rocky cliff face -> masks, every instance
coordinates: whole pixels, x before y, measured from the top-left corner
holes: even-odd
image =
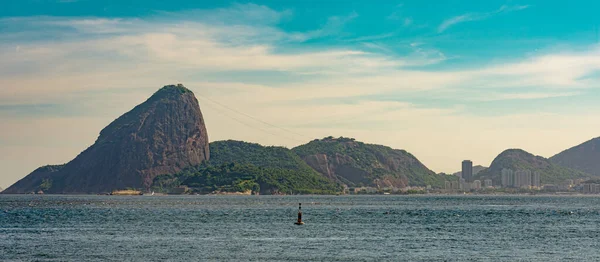
[[[329,137],[324,139],[314,140],[309,143],[293,149],[306,163],[323,175],[331,180],[351,186],[369,186],[388,187],[422,186],[431,185],[435,187],[443,186],[444,177],[430,170],[411,154],[403,150],[394,149],[384,146],[361,143],[350,138],[335,138]]]
[[[593,139],[574,147],[564,151],[550,158],[551,161],[557,164],[562,166],[579,170],[593,175],[600,176],[600,137]]]
[[[206,128],[198,102],[193,93],[181,85],[164,86],[146,101],[120,117],[103,129],[95,143],[64,166],[55,166],[40,168],[4,191],[3,193],[28,193],[42,189],[47,193],[103,193],[126,188],[146,189],[151,185],[154,178],[159,175],[179,172],[186,167],[196,165],[209,159],[209,146]]]

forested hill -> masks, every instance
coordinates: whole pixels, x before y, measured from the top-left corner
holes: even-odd
[[[181,173],[157,177],[154,182],[154,189],[160,191],[167,191],[175,187],[184,186],[189,187],[191,192],[201,193],[230,192],[248,192],[264,194],[336,194],[342,191],[342,186],[330,181],[311,168],[288,148],[271,146],[267,147],[258,144],[229,140],[210,143],[211,160],[201,165],[187,169]]]
[[[387,187],[392,186],[400,188],[408,186],[430,186],[442,188],[446,177],[435,173],[422,164],[415,156],[404,150],[393,149],[386,146],[362,143],[351,138],[338,138],[328,137],[323,139],[318,139],[292,149],[298,155],[310,166],[331,180],[351,186],[370,186]]]

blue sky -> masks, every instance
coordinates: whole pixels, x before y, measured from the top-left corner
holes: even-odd
[[[461,1],[180,1],[4,0],[0,15],[0,113],[3,125],[0,135],[0,162],[6,173],[0,176],[0,187],[6,187],[41,165],[67,162],[93,142],[102,127],[149,96],[162,85],[181,82],[196,93],[207,121],[210,140],[235,139],[292,147],[314,138],[328,136],[350,136],[367,142],[384,144],[410,151],[436,172],[458,171],[461,159],[472,159],[477,164],[487,165],[503,149],[518,147],[546,157],[591,138],[599,136],[600,48],[598,32],[600,3],[593,1]]]

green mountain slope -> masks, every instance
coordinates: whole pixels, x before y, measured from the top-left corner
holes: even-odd
[[[309,165],[330,180],[343,183],[349,186],[377,186],[381,187],[392,186],[397,187],[429,185],[440,188],[444,186],[444,176],[437,174],[430,170],[411,154],[403,150],[399,150],[380,145],[368,144],[356,141],[351,138],[338,138],[328,137],[323,139],[318,139],[292,149],[298,155]]]
[[[341,186],[329,181],[311,168],[289,149],[282,147],[266,147],[258,144],[229,140],[210,143],[211,158],[209,162],[186,170],[177,174],[157,177],[154,181],[155,190],[162,191],[182,185],[190,187],[195,192],[201,193],[220,192],[241,192],[249,190],[263,194],[333,194],[341,191]]]
[[[489,168],[479,172],[476,177],[479,179],[492,179],[495,184],[501,184],[501,172],[503,168],[515,170],[529,170],[533,172],[537,171],[541,172],[540,178],[541,184],[549,184],[560,183],[567,179],[573,179],[590,177],[589,174],[576,170],[563,167],[553,163],[549,160],[540,156],[536,156],[521,149],[509,149],[504,151],[494,159]]]
[[[232,140],[218,141],[209,144],[211,155],[210,163],[213,165],[219,165],[232,163],[241,164],[249,164],[261,167],[288,169],[317,173],[291,150],[284,147],[274,146],[263,146],[259,144]]]

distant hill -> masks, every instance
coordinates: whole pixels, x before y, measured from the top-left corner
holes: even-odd
[[[576,170],[560,166],[553,163],[549,160],[540,156],[536,156],[521,149],[509,149],[504,151],[494,159],[489,168],[481,171],[475,177],[479,179],[492,179],[495,184],[501,184],[501,172],[503,168],[511,169],[515,171],[520,170],[540,171],[541,173],[540,179],[542,184],[552,184],[562,182],[567,179],[573,179],[590,177],[589,174]]]
[[[487,169],[488,167],[483,166],[479,165],[475,165],[477,166],[473,166],[473,175],[477,175],[480,171]],[[458,176],[462,176],[462,171],[459,171],[454,173],[451,175]]]
[[[2,193],[26,193],[42,191],[46,193],[105,193],[128,188],[147,189],[155,177],[162,174],[176,173],[189,166],[197,165],[209,159],[208,137],[198,102],[193,93],[182,85],[169,85],[160,89],[144,102],[118,118],[102,130],[96,142],[64,166],[48,166],[39,168],[7,189]]]
[[[224,192],[237,192],[250,191],[262,194],[295,194],[299,193],[324,194],[330,194],[341,192],[341,186],[330,181],[314,170],[288,148],[272,146],[266,147],[258,144],[229,140],[227,141],[219,141],[210,143],[211,158],[209,162],[196,167],[188,168],[183,172],[172,175],[165,175],[157,177],[154,182],[155,190],[162,191],[181,186],[186,186],[199,193]]]
[[[579,170],[593,175],[600,176],[600,137],[598,137],[576,146],[566,150],[550,158],[552,162],[562,166]]]
[[[437,174],[430,170],[411,154],[403,150],[393,149],[386,146],[362,143],[351,138],[338,138],[328,137],[323,139],[318,139],[292,149],[298,155],[311,167],[332,181],[340,182],[349,186],[377,186],[382,187],[393,186],[398,187],[431,185],[439,188],[443,187],[445,177]]]

